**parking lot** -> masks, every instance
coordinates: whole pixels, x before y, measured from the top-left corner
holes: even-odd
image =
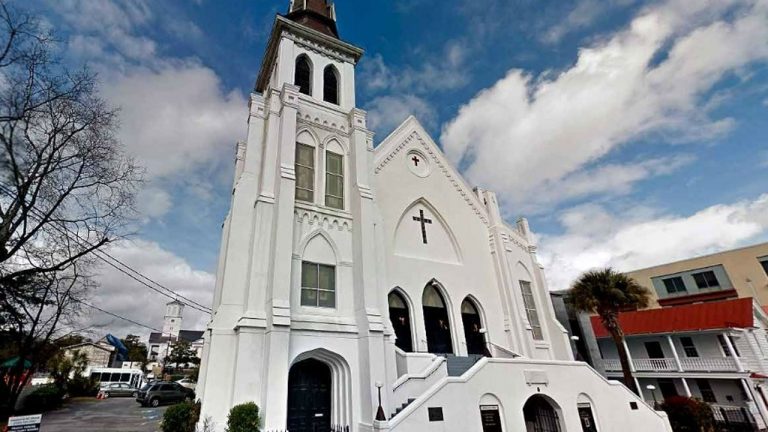
[[[43,414],[41,432],[101,432],[105,431],[116,432],[152,432],[159,431],[160,422],[167,405],[156,408],[143,408],[132,398],[111,398],[103,400],[98,400],[94,398],[77,398],[66,403],[61,409]]]

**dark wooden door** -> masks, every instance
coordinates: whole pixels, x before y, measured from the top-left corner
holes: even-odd
[[[462,313],[462,318],[468,354],[484,355],[486,351],[485,348],[485,344],[483,335],[480,331],[482,327],[480,317],[477,313]]]
[[[390,307],[389,311],[391,320],[396,337],[396,346],[406,352],[413,352],[412,344],[411,327],[409,314],[407,308],[396,308]]]
[[[327,365],[314,359],[308,359],[294,365],[291,369],[289,375],[288,402],[288,430],[292,432],[312,432],[329,431],[331,424],[331,372]]]
[[[592,411],[590,406],[581,406],[583,407],[578,407],[578,411],[583,432],[598,432],[595,423]]]
[[[664,354],[660,343],[656,341],[649,342],[645,342],[646,350],[649,358],[654,359],[660,359],[664,358]]]
[[[437,353],[442,354],[449,353],[453,353],[450,328],[447,312],[445,308],[424,306],[424,315],[427,337],[428,351],[431,353]]]

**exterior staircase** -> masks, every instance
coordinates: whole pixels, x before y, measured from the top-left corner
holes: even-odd
[[[448,376],[455,377],[461,376],[467,371],[484,356],[480,355],[459,356],[451,355],[446,355]]]
[[[408,400],[395,410],[395,412],[390,414],[389,418],[391,419],[392,418],[398,414],[414,401],[417,399],[413,398],[409,398]]]

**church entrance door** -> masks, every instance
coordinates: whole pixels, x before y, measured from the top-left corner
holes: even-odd
[[[308,359],[295,364],[289,372],[288,395],[288,417],[287,422],[288,430],[292,432],[306,432],[327,431],[331,428],[331,370],[326,364],[314,359]]]
[[[390,317],[396,337],[396,346],[406,352],[413,352],[412,342],[411,323],[409,314],[409,310],[404,298],[398,292],[394,291],[389,294],[389,313]]]
[[[481,334],[482,325],[479,313],[477,309],[470,299],[465,299],[462,304],[461,310],[462,312],[462,319],[468,354],[485,355],[486,353],[486,349],[483,332]]]
[[[422,300],[428,349],[430,353],[444,354],[453,353],[450,325],[447,309],[443,298],[435,287],[430,284],[425,288]]]

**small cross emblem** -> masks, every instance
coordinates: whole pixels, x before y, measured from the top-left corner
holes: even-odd
[[[424,244],[427,244],[426,225],[426,224],[430,224],[432,223],[431,219],[428,219],[424,217],[424,212],[423,210],[419,210],[420,214],[419,217],[413,216],[413,220],[419,222],[421,226],[422,240]]]
[[[418,167],[420,160],[417,156],[414,155],[411,160],[413,161],[414,165]]]

